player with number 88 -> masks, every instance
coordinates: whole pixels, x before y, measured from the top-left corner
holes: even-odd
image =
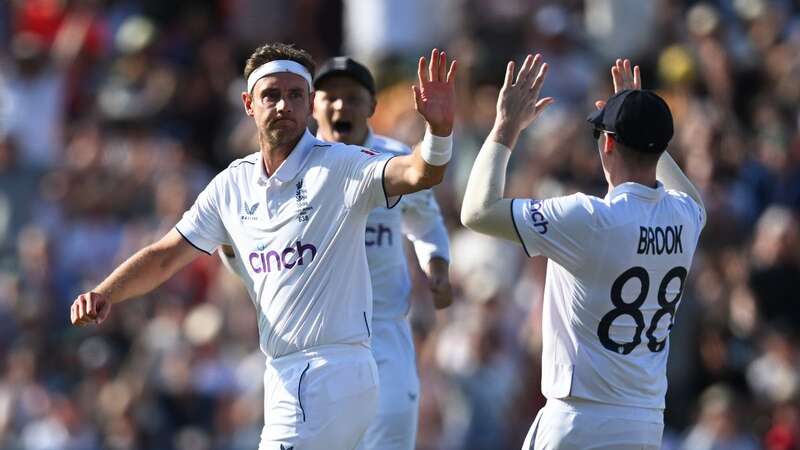
[[[495,124],[476,159],[464,198],[461,217],[464,225],[476,231],[521,243],[528,256],[542,255],[548,258],[543,310],[542,390],[548,401],[532,425],[522,448],[526,450],[578,448],[600,450],[659,449],[661,444],[669,337],[706,214],[700,195],[665,150],[674,131],[669,106],[653,92],[642,90],[639,69],[626,60],[617,60],[611,70],[615,94],[606,101],[596,101],[597,110],[588,117],[608,184],[607,196],[600,198],[579,193],[563,197],[532,200],[503,198],[507,163],[521,131],[533,122],[555,99],[538,97],[548,68],[539,55],[529,55],[515,78],[514,62],[508,64],[505,82],[499,94]]]

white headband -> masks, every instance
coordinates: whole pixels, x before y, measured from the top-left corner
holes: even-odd
[[[260,66],[256,70],[252,71],[247,80],[247,92],[251,93],[257,81],[266,76],[276,73],[293,73],[305,79],[311,92],[312,88],[312,78],[309,72],[303,65],[291,60],[275,60],[266,63]]]

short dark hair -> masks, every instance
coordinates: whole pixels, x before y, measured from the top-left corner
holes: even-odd
[[[304,66],[312,76],[315,72],[315,64],[311,56],[307,51],[297,48],[292,44],[277,43],[269,43],[257,48],[246,61],[244,69],[244,76],[245,81],[253,71],[262,65],[269,62],[277,60],[290,60],[298,63]]]

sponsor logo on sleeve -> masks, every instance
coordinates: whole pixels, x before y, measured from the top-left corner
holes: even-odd
[[[527,207],[531,225],[535,231],[542,235],[546,234],[548,230],[548,226],[549,222],[544,215],[542,211],[543,203],[541,200],[530,200]]]

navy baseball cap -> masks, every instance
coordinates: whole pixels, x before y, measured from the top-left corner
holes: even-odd
[[[375,83],[371,73],[366,67],[349,57],[343,56],[328,59],[318,70],[314,82],[314,87],[317,88],[322,80],[331,76],[340,75],[346,76],[354,80],[365,87],[374,96],[376,92]]]
[[[669,108],[666,102],[654,92],[647,90],[632,90],[628,89],[620,92],[610,97],[603,108],[594,112],[587,117],[587,121],[593,124],[595,128],[613,133],[614,139],[629,148],[646,153],[659,153],[665,150],[673,135],[673,119]]]

